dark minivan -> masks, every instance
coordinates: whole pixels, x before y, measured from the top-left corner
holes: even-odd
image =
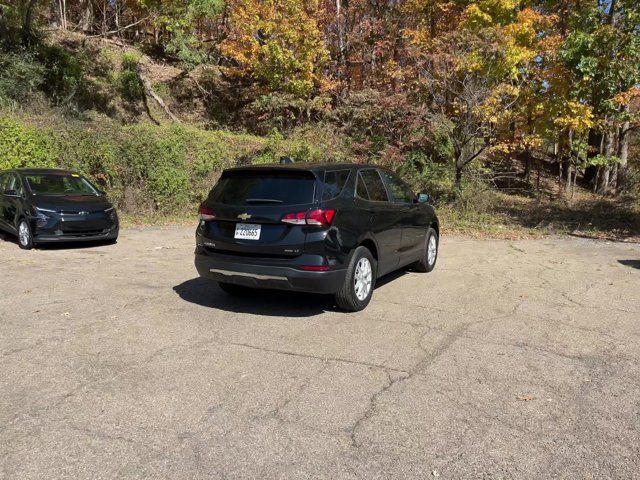
[[[196,234],[195,265],[200,275],[218,281],[222,289],[232,294],[247,292],[247,287],[268,288],[334,294],[338,306],[349,311],[363,310],[371,299],[376,279],[404,266],[411,265],[417,270],[427,272],[433,269],[437,260],[439,228],[438,220],[427,194],[416,195],[394,174],[384,169],[366,165],[340,164],[307,164],[250,165],[226,170],[200,208],[200,221]]]
[[[38,244],[56,242],[97,241],[116,242],[119,231],[119,220],[115,209],[102,192],[83,176],[66,170],[50,169],[16,169],[0,172],[0,229],[17,236],[19,245],[22,249],[30,249]]]

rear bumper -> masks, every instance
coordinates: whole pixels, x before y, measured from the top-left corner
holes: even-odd
[[[200,276],[217,281],[257,288],[288,290],[327,294],[335,293],[342,285],[346,274],[346,270],[333,270],[322,272],[305,271],[290,267],[260,264],[260,265],[243,262],[231,261],[207,254],[195,253],[195,265]]]

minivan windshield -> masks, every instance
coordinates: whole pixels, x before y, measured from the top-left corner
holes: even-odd
[[[73,174],[66,174],[44,173],[42,174],[26,174],[25,178],[30,189],[34,194],[39,195],[80,196],[98,195],[98,191],[85,179],[79,175]]]
[[[246,171],[229,172],[220,179],[210,194],[210,200],[216,203],[239,206],[258,205],[293,205],[313,203],[315,192],[315,178],[311,172],[269,171],[250,170]]]

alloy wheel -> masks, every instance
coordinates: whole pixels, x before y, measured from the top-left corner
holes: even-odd
[[[29,228],[26,222],[27,221],[22,221],[19,226],[19,241],[22,246],[26,246],[29,245],[30,241],[30,233]]]
[[[372,269],[370,261],[366,258],[361,258],[358,262],[356,266],[354,278],[354,287],[356,296],[359,301],[365,300],[370,294],[372,287]]]
[[[427,260],[429,265],[433,265],[435,262],[437,255],[437,243],[436,239],[434,235],[431,235],[428,242],[427,256]]]

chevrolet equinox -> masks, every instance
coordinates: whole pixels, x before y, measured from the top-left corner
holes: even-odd
[[[368,165],[303,163],[236,167],[224,171],[219,180],[199,209],[200,219],[196,234],[195,266],[201,276],[218,281],[222,289],[230,294],[241,294],[250,288],[267,288],[333,294],[339,307],[348,311],[363,310],[371,300],[376,279],[409,264],[418,271],[429,272],[435,267],[438,252],[439,226],[436,214],[426,194],[415,195],[396,175],[384,169]]]

